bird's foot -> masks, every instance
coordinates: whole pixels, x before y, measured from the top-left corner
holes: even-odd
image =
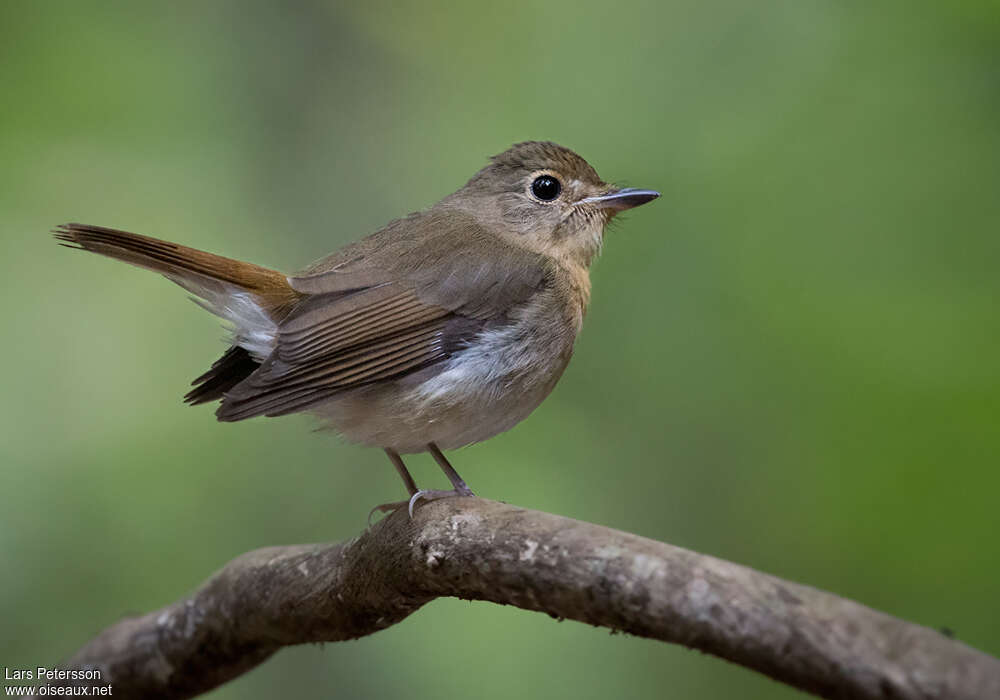
[[[452,490],[420,490],[411,496],[408,502],[408,512],[411,519],[413,518],[413,514],[414,508],[418,502],[422,500],[429,501],[437,500],[442,498],[455,497],[474,496],[475,494],[467,487],[458,487]]]
[[[413,517],[414,509],[420,500],[431,502],[442,498],[472,496],[476,495],[467,487],[450,490],[419,490],[413,494],[409,500],[386,503],[374,506],[368,514],[368,527],[371,528],[371,519],[375,512],[389,513],[406,506],[411,520]]]
[[[408,501],[394,501],[390,503],[381,503],[368,511],[368,528],[370,531],[372,524],[372,517],[376,511],[380,513],[392,513],[405,506],[411,520],[413,519],[413,510],[420,501],[435,501],[441,498],[449,498],[453,496],[475,496],[471,489],[467,487],[463,489],[452,489],[448,491],[440,491],[436,489],[423,489],[412,495]]]
[[[409,500],[386,503],[374,506],[369,512],[367,519],[368,525],[368,529],[370,530],[372,526],[372,517],[375,512],[388,513],[396,511],[400,508],[408,506],[410,502]]]

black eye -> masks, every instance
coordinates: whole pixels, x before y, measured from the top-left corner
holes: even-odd
[[[536,178],[531,185],[531,189],[534,196],[543,201],[551,201],[558,197],[561,190],[561,186],[559,180],[552,176],[548,175],[543,175]]]

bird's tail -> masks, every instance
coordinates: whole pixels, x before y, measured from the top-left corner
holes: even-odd
[[[146,236],[98,226],[70,223],[57,227],[53,232],[56,238],[69,247],[91,251],[160,273],[196,296],[195,302],[231,323],[234,347],[207,373],[195,381],[197,388],[186,397],[191,403],[199,403],[217,398],[239,381],[248,376],[273,349],[278,323],[300,296],[291,288],[285,275],[277,271]]]
[[[88,250],[163,274],[193,292],[198,293],[193,287],[206,284],[216,288],[219,282],[278,302],[293,300],[296,294],[289,285],[285,275],[277,271],[154,238],[98,226],[70,223],[57,227],[53,232],[56,238],[69,247]]]

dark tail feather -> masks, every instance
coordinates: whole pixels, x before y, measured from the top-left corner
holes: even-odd
[[[221,399],[225,393],[244,380],[259,367],[259,363],[253,359],[245,349],[239,346],[233,346],[205,373],[191,383],[196,387],[185,395],[184,400],[191,405],[195,405]]]

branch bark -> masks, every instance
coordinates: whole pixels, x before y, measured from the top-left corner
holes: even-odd
[[[758,671],[777,680],[827,698],[926,700],[933,698],[955,700],[1000,697],[1000,661],[930,629],[903,621],[843,598],[718,559],[609,528],[475,498],[450,498],[419,506],[411,522],[403,508],[357,538],[343,543],[264,548],[245,554],[226,565],[191,596],[152,613],[123,620],[106,629],[63,665],[66,669],[97,668],[117,697],[184,698],[204,692],[249,670],[285,645],[355,639],[394,625],[434,598],[448,596],[506,604],[701,650]]]

